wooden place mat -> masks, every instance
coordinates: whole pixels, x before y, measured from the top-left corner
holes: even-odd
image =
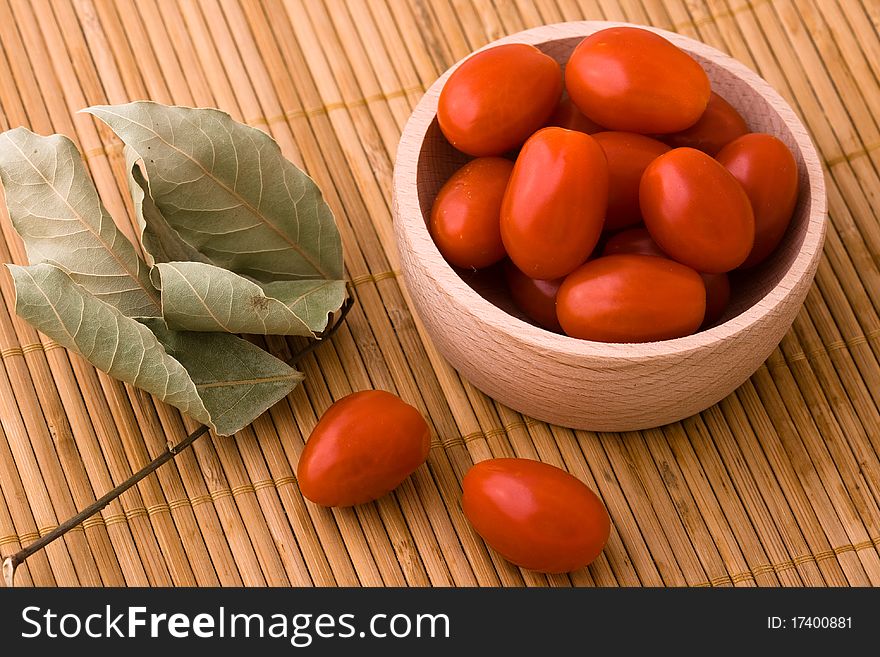
[[[880,8],[875,1],[694,0],[479,0],[265,0],[0,0],[0,129],[25,125],[40,133],[62,132],[78,141],[107,208],[133,236],[121,146],[108,131],[77,111],[84,106],[149,98],[166,103],[219,107],[276,137],[286,155],[306,168],[322,187],[338,219],[359,301],[340,334],[304,363],[307,383],[234,438],[206,438],[18,570],[18,585],[792,585],[880,585],[880,214],[880,37]],[[830,224],[824,258],[804,309],[777,351],[738,392],[697,417],[660,429],[624,435],[577,432],[536,422],[494,402],[466,383],[440,358],[410,311],[399,279],[389,211],[392,165],[401,128],[424,89],[449,65],[491,39],[543,23],[600,18],[651,24],[703,40],[754,68],[789,100],[811,131],[827,166]],[[0,421],[0,554],[11,554],[93,501],[195,426],[172,409],[104,375],[31,329],[14,315],[11,279],[0,273]],[[552,578],[516,569],[490,552],[465,522],[459,505],[460,481],[472,462],[494,455],[533,457],[565,467],[597,490],[609,508],[614,528],[605,553],[587,570]],[[392,389],[424,411],[434,428],[434,446],[427,464],[394,494],[362,508],[331,511],[304,503],[293,475],[304,438],[332,400],[358,388]],[[0,260],[25,263],[23,248],[3,215]]]

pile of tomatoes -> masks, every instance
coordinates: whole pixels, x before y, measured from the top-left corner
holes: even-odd
[[[575,48],[563,71],[558,62],[531,45],[508,44],[481,51],[462,63],[445,83],[437,105],[440,130],[455,148],[474,157],[449,178],[434,201],[428,229],[446,261],[461,269],[480,270],[503,262],[511,296],[522,312],[542,327],[574,337],[605,342],[647,342],[687,336],[723,318],[731,293],[728,272],[761,264],[777,248],[789,224],[798,196],[798,171],[794,157],[784,143],[770,134],[750,133],[745,119],[723,98],[711,90],[707,74],[692,57],[656,33],[633,27],[616,27],[593,33]]]

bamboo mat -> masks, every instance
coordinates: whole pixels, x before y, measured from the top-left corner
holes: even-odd
[[[24,124],[41,133],[62,132],[79,142],[106,207],[133,237],[122,148],[107,130],[76,110],[89,105],[149,98],[166,103],[219,107],[268,133],[319,182],[338,218],[358,302],[340,333],[303,363],[307,383],[234,438],[207,437],[18,570],[19,585],[538,585],[880,586],[880,125],[880,4],[875,0],[772,1],[762,0],[539,0],[327,0],[0,0],[0,129]],[[657,25],[703,40],[754,68],[783,94],[809,127],[827,166],[830,217],[825,254],[803,312],[770,360],[736,393],[699,416],[656,430],[621,435],[577,432],[532,420],[495,403],[462,380],[438,355],[410,310],[400,282],[390,217],[391,171],[400,130],[423,91],[448,66],[489,40],[542,23],[600,18]],[[0,276],[0,554],[9,555],[83,508],[196,426],[174,410],[100,373],[15,317],[11,280],[5,268]],[[601,494],[613,519],[612,537],[603,555],[585,571],[550,577],[519,570],[489,551],[468,526],[459,507],[460,480],[472,463],[493,455],[535,458],[567,468]],[[357,509],[326,510],[304,502],[293,475],[304,438],[331,401],[353,390],[376,387],[395,391],[427,414],[435,441],[427,464],[391,496]],[[0,261],[25,262],[23,248],[3,214]]]

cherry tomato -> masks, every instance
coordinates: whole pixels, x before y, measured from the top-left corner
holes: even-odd
[[[561,100],[556,109],[546,123],[546,126],[552,126],[559,127],[591,134],[605,130],[605,129],[594,122],[583,114],[572,101],[568,96]]]
[[[672,258],[701,272],[720,273],[734,269],[743,263],[751,250],[755,234],[755,223],[749,198],[737,180],[722,165],[705,153],[692,148],[680,148],[672,150],[653,161],[646,169],[640,184],[640,206],[646,227],[661,249]]]
[[[508,261],[505,268],[506,279],[511,296],[517,307],[527,316],[543,328],[556,332],[562,332],[556,313],[556,296],[563,279],[546,280],[532,279],[521,272],[512,262]]]
[[[431,445],[428,425],[418,410],[391,393],[379,390],[368,390],[351,394],[335,402],[324,414],[314,429],[301,455],[297,469],[297,477],[302,494],[311,501],[324,506],[351,506],[365,503],[378,498],[393,490],[426,460]]]
[[[742,266],[751,267],[765,260],[778,246],[790,222],[798,194],[798,176],[797,165],[789,149],[777,138],[767,134],[755,133],[742,136],[724,147],[717,155],[718,160],[741,184],[749,198],[754,212],[755,222],[755,234],[754,247]]]
[[[634,132],[598,132],[592,136],[603,149],[608,163],[609,179],[608,202],[604,230],[612,231],[642,222],[639,204],[639,185],[643,172],[653,160],[670,150],[669,146],[655,139]]]
[[[521,567],[547,573],[562,573],[582,568],[592,562],[604,548],[610,533],[610,519],[606,509],[596,494],[577,478],[559,468],[533,460],[514,458],[501,458],[482,461],[469,470],[463,481],[462,509],[476,531],[491,547],[509,561]]]
[[[624,254],[628,253],[664,257],[668,257],[657,245],[645,228],[639,227],[625,230],[612,236],[605,244],[602,255]],[[703,326],[707,326],[716,322],[724,313],[729,302],[731,291],[727,273],[715,274],[700,273],[706,288],[706,309]]]
[[[583,40],[573,52],[565,70],[565,85],[572,100],[586,116],[608,129],[649,134],[681,131],[696,123],[706,108],[710,93],[710,84],[706,74],[697,62],[683,51],[662,37],[649,31],[632,27],[614,27],[597,32]]]
[[[714,274],[709,274],[703,273],[701,276],[706,287],[706,311],[703,326],[705,327],[713,324],[722,317],[729,303],[731,291],[728,275],[726,273]]]
[[[663,136],[663,141],[675,148],[682,147],[689,147],[697,149],[714,156],[727,144],[737,138],[749,132],[748,126],[742,116],[723,97],[712,91],[705,111],[697,122],[692,126],[682,131]]]
[[[500,155],[520,145],[534,132],[543,125],[554,110],[561,96],[562,88],[561,67],[556,61],[533,46],[524,44],[507,44],[481,51],[463,62],[450,76],[441,91],[438,103],[438,121],[442,132],[453,146],[466,153],[476,156]]]
[[[566,275],[586,260],[596,245],[601,232],[606,209],[608,188],[608,169],[602,149],[592,137],[583,133],[550,126],[537,132],[524,144],[515,164],[504,198],[501,211],[501,232],[504,245],[510,258],[521,271],[531,278],[550,280]]]
[[[649,255],[667,258],[669,257],[662,251],[644,227],[637,227],[624,230],[611,236],[606,242],[602,251],[603,256],[618,254],[634,254]]]
[[[557,295],[557,315],[563,329],[568,336],[603,342],[635,343],[665,340],[689,335],[697,331],[704,319],[706,304],[706,288],[700,275],[688,267],[668,259],[650,255],[620,254],[603,257],[587,262],[565,279]]]
[[[500,232],[500,210],[503,197],[513,166],[512,161],[495,157],[486,157],[470,161],[453,174],[440,190],[434,202],[429,223],[429,230],[438,248],[448,262],[458,267],[478,269],[489,266],[503,259],[506,255]]]

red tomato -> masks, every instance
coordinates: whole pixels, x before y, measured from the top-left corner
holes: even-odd
[[[584,39],[573,52],[565,70],[565,83],[570,97],[586,116],[608,129],[649,134],[681,131],[696,123],[706,108],[710,93],[710,85],[707,75],[694,59],[662,37],[647,30],[631,27],[616,27],[599,31]]]
[[[742,185],[752,205],[755,219],[755,234],[754,247],[742,266],[751,267],[765,260],[778,246],[790,222],[798,194],[798,170],[794,157],[784,143],[772,135],[756,133],[742,136],[724,147],[716,158]]]
[[[604,151],[608,163],[609,179],[608,202],[604,230],[609,231],[616,230],[642,222],[639,204],[639,185],[643,172],[653,160],[670,150],[669,146],[657,140],[640,134],[624,132],[600,132],[592,135]]]
[[[625,230],[612,236],[606,243],[602,252],[603,256],[618,254],[638,254],[662,257],[668,257],[657,245],[645,228],[638,227]],[[728,275],[724,273],[718,274],[710,274],[700,273],[706,288],[706,309],[703,326],[711,325],[722,316],[729,302],[731,292]]]
[[[568,96],[561,100],[556,109],[546,123],[547,126],[551,126],[559,127],[591,134],[605,130],[602,126],[600,126],[585,116],[576,106]]]
[[[685,336],[696,332],[703,321],[706,307],[706,288],[700,275],[690,268],[668,259],[647,255],[622,254],[602,257],[588,262],[567,277],[560,288],[557,298],[557,315],[563,329],[568,336],[602,342],[629,343],[652,342]]]
[[[501,211],[501,232],[504,245],[510,258],[521,271],[531,278],[551,280],[568,274],[587,259],[597,242],[602,229],[608,194],[608,169],[602,149],[592,137],[583,133],[550,126],[535,133],[524,145],[514,167],[504,198]]]
[[[438,248],[448,262],[458,267],[478,269],[489,266],[501,260],[506,255],[500,232],[500,208],[509,177],[513,169],[513,163],[503,158],[487,157],[473,160],[456,171],[442,187],[434,202],[429,223],[429,230]]]
[[[463,481],[462,508],[468,520],[487,544],[509,561],[521,567],[547,573],[562,573],[582,568],[592,562],[604,548],[610,533],[610,519],[606,509],[596,494],[577,478],[559,468],[536,461],[516,458],[500,458],[482,461],[469,470]]]
[[[720,273],[734,269],[743,263],[751,250],[755,234],[755,223],[749,198],[737,180],[718,162],[703,152],[689,148],[677,148],[655,159],[646,169],[640,184],[640,206],[646,227],[661,249],[672,258],[701,272]]]
[[[659,247],[644,227],[637,227],[624,230],[611,236],[605,244],[601,255],[605,256],[617,254],[635,254],[648,255],[669,258]]]
[[[662,136],[664,141],[674,148],[683,147],[689,147],[697,149],[714,156],[727,144],[737,138],[749,132],[748,126],[742,116],[721,96],[712,91],[706,110],[698,121],[692,126],[683,131]]]
[[[311,501],[324,506],[351,506],[365,503],[383,496],[398,486],[427,459],[430,447],[430,438],[428,425],[418,410],[391,393],[379,390],[368,390],[351,394],[335,402],[324,414],[314,429],[301,455],[297,469],[297,478],[302,494]]]
[[[466,153],[476,156],[500,155],[520,145],[534,132],[543,125],[554,110],[561,96],[562,84],[561,68],[556,61],[533,46],[522,44],[510,44],[494,47],[477,53],[461,64],[448,79],[441,92],[438,103],[438,121],[442,132],[453,146]]]
[[[511,296],[517,307],[527,316],[540,326],[550,331],[561,332],[556,312],[556,295],[563,279],[547,280],[532,279],[521,272],[518,268],[508,261],[505,268],[506,279]]]
[[[706,311],[703,326],[709,326],[715,323],[724,313],[730,300],[731,290],[728,276],[726,273],[716,274],[704,274],[700,274],[706,287]]]

